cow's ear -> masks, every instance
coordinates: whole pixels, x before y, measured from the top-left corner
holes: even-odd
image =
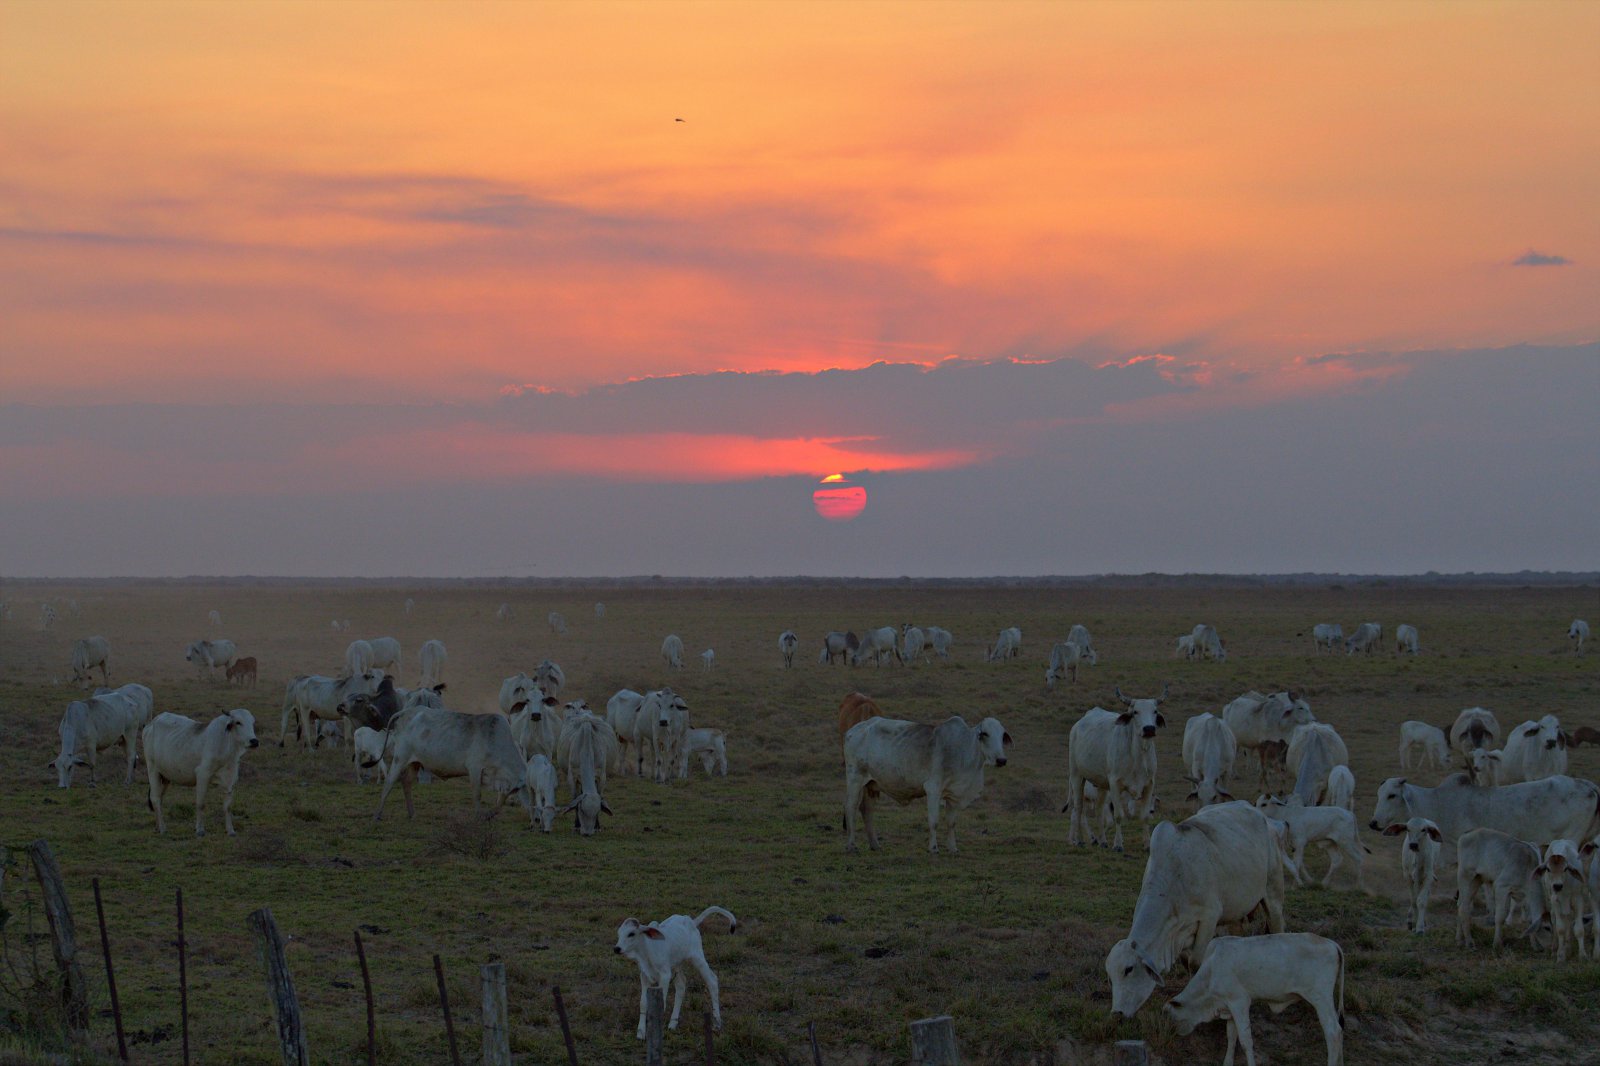
[[[1561,729],[1558,733],[1558,746],[1564,750],[1570,745],[1570,735],[1565,731]]]
[[[643,934],[648,938],[656,940],[666,939],[664,935],[657,927],[647,927],[642,930]]]
[[[1009,745],[1013,743],[1013,740],[1008,732],[1003,732],[1002,739],[1002,745]]]
[[[75,757],[73,765],[80,767],[88,767],[90,764],[84,756],[80,755]]]
[[[230,715],[227,720],[227,725],[225,726],[225,730],[233,730],[237,722]]]
[[[1116,719],[1117,724],[1125,724],[1132,720],[1133,716],[1132,711],[1119,714]]]
[[[1540,731],[1540,727],[1536,725],[1523,731],[1523,735],[1528,737],[1537,736]]]
[[[437,694],[441,694],[446,689],[447,685],[444,683],[439,683],[433,687],[433,691]]]
[[[1548,867],[1542,863],[1533,870],[1534,876],[1541,876],[1548,872]]]
[[[1382,830],[1382,835],[1389,836],[1399,835],[1406,832],[1406,826],[1401,823],[1392,823]]]
[[[1197,791],[1191,791],[1186,797],[1187,800],[1192,800],[1198,799],[1198,795]]]
[[[522,700],[513,704],[510,710],[510,713],[518,713],[527,707],[527,700]]]
[[[1156,723],[1158,727],[1164,727],[1166,723],[1164,716],[1159,712],[1156,713]]]
[[[1230,802],[1234,800],[1234,798],[1231,793],[1224,791],[1219,791],[1216,795]]]
[[[1587,857],[1600,848],[1594,841],[1587,841],[1579,849],[1580,855]]]
[[[1502,753],[1498,750],[1487,753],[1487,758],[1494,762],[1498,762],[1502,761]]]
[[[1437,843],[1442,843],[1442,831],[1436,826],[1429,826],[1423,831]]]
[[[615,817],[614,814],[607,804],[602,800],[600,808],[601,811],[606,814]]]

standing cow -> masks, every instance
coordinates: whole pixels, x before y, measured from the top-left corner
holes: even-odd
[[[845,736],[846,798],[845,803],[846,851],[856,851],[857,824],[864,826],[869,847],[876,851],[879,845],[871,817],[876,796],[887,795],[901,805],[925,796],[927,803],[930,852],[937,853],[942,830],[948,851],[956,852],[955,825],[956,815],[981,794],[985,767],[1006,765],[1005,747],[1012,739],[998,720],[990,716],[975,727],[954,715],[939,726],[875,717],[853,726]]]

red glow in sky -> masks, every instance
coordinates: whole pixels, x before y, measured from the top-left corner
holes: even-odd
[[[858,516],[866,507],[867,493],[863,486],[852,485],[842,475],[834,474],[822,479],[823,488],[813,491],[813,502],[818,515],[829,521],[840,522],[848,521]]]

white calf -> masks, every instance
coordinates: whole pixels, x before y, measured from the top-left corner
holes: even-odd
[[[227,834],[235,835],[230,808],[243,752],[258,745],[252,713],[239,707],[203,724],[170,712],[156,716],[143,730],[142,743],[149,778],[149,805],[156,813],[158,833],[165,834],[163,799],[167,786],[175,784],[195,787],[196,836],[204,836],[204,801],[208,786],[214,782],[224,789],[223,810]]]
[[[1587,942],[1584,935],[1583,922],[1588,894],[1584,879],[1585,873],[1577,846],[1571,839],[1552,840],[1546,847],[1541,864],[1535,871],[1542,879],[1555,941],[1557,962],[1566,961],[1570,939],[1576,936],[1579,958],[1588,958]]]
[[[1355,793],[1355,780],[1352,772],[1347,765],[1335,766],[1329,773],[1326,796],[1326,806],[1339,807],[1354,813]]]
[[[1412,748],[1421,748],[1421,754],[1416,767],[1443,769],[1449,766],[1449,746],[1443,730],[1421,721],[1411,720],[1401,723],[1399,754],[1401,769],[1412,770]]]
[[[551,832],[556,809],[557,775],[553,763],[543,754],[535,754],[527,762],[527,781],[533,792],[533,801],[535,817],[545,834]]]
[[[727,776],[727,763],[724,734],[719,730],[707,728],[693,728],[688,730],[685,741],[686,758],[698,756],[705,772],[709,775],[716,774]]]
[[[644,1039],[647,998],[652,989],[659,989],[664,1001],[673,979],[677,978],[678,986],[673,1008],[667,1028],[676,1029],[686,990],[682,969],[686,962],[694,966],[705,982],[711,999],[714,1029],[721,1031],[719,984],[704,955],[700,926],[714,913],[728,918],[730,934],[737,930],[737,920],[732,913],[718,906],[710,906],[693,919],[685,915],[674,915],[662,921],[645,925],[630,916],[619,927],[615,953],[628,957],[638,963],[641,978],[640,1011],[636,1038]]]
[[[700,657],[705,671],[710,671],[714,669],[715,665],[715,654],[714,649],[709,648],[701,653]]]
[[[1435,879],[1437,858],[1442,840],[1441,830],[1434,821],[1424,818],[1413,818],[1404,823],[1392,823],[1383,830],[1383,836],[1404,835],[1406,839],[1401,852],[1401,865],[1409,886],[1410,907],[1407,920],[1417,935],[1426,931],[1427,906]]]

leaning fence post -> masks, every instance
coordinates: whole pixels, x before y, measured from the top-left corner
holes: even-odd
[[[118,1047],[118,1058],[124,1062],[129,1061],[119,999],[116,986],[109,942],[108,930],[105,917],[99,879],[94,877],[92,884],[106,973]]]
[[[482,985],[482,1038],[484,1066],[511,1066],[505,965],[499,961],[483,965],[480,970]]]
[[[1115,1043],[1113,1066],[1149,1066],[1150,1060],[1148,1046],[1143,1040],[1126,1040]]]
[[[367,1036],[367,1056],[368,1066],[376,1066],[375,1010],[370,975],[360,931],[355,930],[354,938],[362,974],[366,1008]]]
[[[559,985],[553,987],[553,996],[568,1056],[569,1066],[578,1066],[578,1060],[567,1014]]]
[[[646,1006],[645,1020],[646,1066],[663,1066],[663,1027],[665,1007],[665,987],[652,987],[646,990],[645,1000]]]
[[[269,998],[276,1014],[278,1039],[285,1066],[309,1066],[309,1053],[298,1001],[284,951],[284,943],[269,908],[261,908],[247,916],[247,925],[261,938],[260,951],[266,969]]]
[[[434,954],[433,959],[439,995],[451,1057],[452,1066],[462,1066],[454,1029],[440,955]]]
[[[823,1066],[823,1061],[821,1055],[819,1046],[816,1035],[816,1030],[814,1021],[808,1023],[808,1033],[813,1062],[814,1066]]]
[[[943,1015],[912,1022],[910,1028],[912,1050],[910,1059],[914,1066],[960,1066],[960,1058],[956,1043],[952,1016]]]
[[[63,882],[53,853],[45,840],[39,839],[29,845],[27,850],[41,885],[41,892],[51,934],[55,958],[61,979],[60,997],[67,1027],[76,1039],[86,1036],[88,1023],[88,1004],[85,978],[76,953],[75,931]]]

